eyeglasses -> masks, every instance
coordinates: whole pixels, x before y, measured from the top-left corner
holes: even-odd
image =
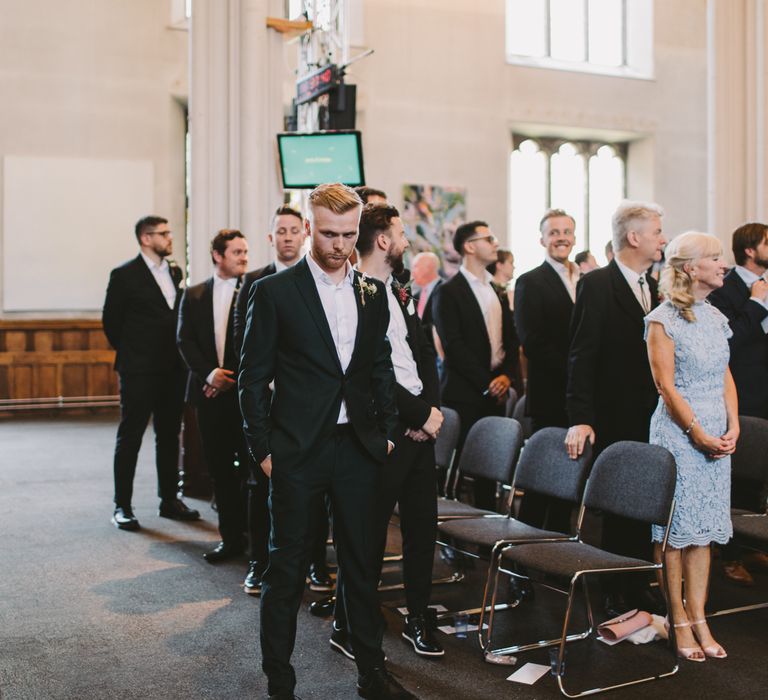
[[[486,236],[481,236],[468,239],[466,242],[485,241],[491,244],[499,241],[496,236],[491,234]]]
[[[163,237],[168,237],[172,235],[172,231],[168,230],[166,231],[156,231],[150,232],[149,236],[150,235],[155,235]]]

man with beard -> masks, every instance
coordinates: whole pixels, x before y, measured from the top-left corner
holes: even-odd
[[[178,348],[189,370],[186,399],[195,407],[207,466],[213,480],[221,541],[214,549],[202,555],[212,564],[238,557],[244,549],[243,536],[246,518],[243,471],[237,464],[245,464],[246,450],[236,388],[236,374],[239,356],[234,340],[233,317],[239,286],[248,264],[248,244],[242,233],[234,228],[218,231],[211,244],[211,254],[215,269],[212,278],[184,290],[180,306],[177,335]]]
[[[188,508],[178,497],[178,480],[179,434],[182,414],[185,372],[176,347],[176,318],[181,291],[182,271],[174,264],[169,264],[173,240],[167,219],[148,215],[137,222],[134,232],[140,247],[139,256],[111,271],[103,309],[103,324],[105,333],[116,354],[115,366],[120,378],[121,421],[118,428],[114,459],[115,505],[112,523],[121,530],[138,530],[140,525],[132,510],[133,482],[139,450],[148,421],[152,416],[156,440],[156,463],[161,517],[182,520],[197,520],[200,512]]]
[[[442,656],[445,652],[435,637],[436,617],[429,605],[437,519],[434,442],[443,420],[439,407],[439,391],[434,349],[425,336],[412,298],[393,276],[403,270],[403,256],[408,244],[398,210],[394,206],[369,204],[362,210],[357,247],[359,258],[358,268],[361,274],[385,283],[390,317],[387,334],[392,350],[392,361],[397,382],[395,392],[399,420],[396,435],[397,448],[388,458],[382,470],[376,507],[379,532],[376,555],[380,568],[384,554],[389,521],[396,503],[400,505],[399,513],[403,544],[403,573],[408,613],[402,635],[419,655],[431,657]],[[340,568],[337,584],[335,619],[330,641],[331,647],[354,659],[347,629],[343,587],[343,574]]]
[[[474,221],[458,226],[453,241],[454,249],[463,258],[460,270],[453,278],[437,287],[434,293],[433,309],[435,328],[445,354],[443,374],[441,379],[442,403],[458,412],[461,422],[460,447],[473,424],[486,415],[503,415],[515,367],[518,349],[515,339],[513,319],[508,304],[502,304],[491,283],[492,277],[485,267],[497,260],[498,242],[484,221]],[[478,508],[493,510],[496,504],[496,484],[484,479],[475,479],[475,504]]]
[[[566,403],[570,426],[565,446],[573,459],[580,455],[587,440],[594,445],[595,457],[608,446],[622,440],[648,442],[651,417],[659,399],[650,368],[644,336],[644,316],[658,305],[657,283],[647,271],[660,259],[666,241],[661,227],[662,210],[657,204],[623,201],[612,218],[614,258],[607,266],[589,273],[580,281],[571,327]],[[651,556],[651,540],[647,524],[606,514],[603,519],[603,547],[612,553],[648,560]],[[635,607],[659,613],[664,606],[658,597],[642,587],[640,576],[617,577],[608,588],[605,606],[607,615],[613,617]]]
[[[240,369],[240,397],[246,435],[253,459],[270,479],[271,532],[269,562],[263,581],[260,633],[263,661],[271,699],[293,699],[296,680],[290,661],[295,642],[297,614],[303,591],[312,521],[310,508],[319,496],[329,492],[334,516],[334,534],[345,579],[344,592],[352,646],[358,668],[358,693],[365,698],[413,698],[386,670],[381,644],[383,627],[378,606],[375,508],[380,467],[394,447],[397,420],[394,401],[395,381],[386,334],[389,320],[385,286],[354,271],[348,261],[357,239],[362,202],[352,189],[340,184],[319,185],[310,195],[306,229],[311,235],[311,251],[292,268],[263,279],[251,289]]]
[[[733,334],[729,341],[731,354],[729,363],[737,390],[740,414],[768,419],[768,282],[765,277],[768,270],[768,226],[763,223],[747,223],[738,228],[732,235],[732,249],[736,265],[725,277],[723,286],[710,294],[707,300],[727,317]],[[748,586],[755,585],[750,571],[768,571],[768,556],[758,552],[748,554],[732,542],[722,548],[722,562],[725,575],[733,582]],[[763,485],[749,480],[733,479],[732,484],[732,507],[761,510],[759,500]]]
[[[565,405],[569,340],[569,327],[580,273],[578,267],[568,260],[575,242],[575,220],[562,209],[551,209],[545,213],[540,223],[540,243],[545,249],[545,260],[540,266],[520,276],[515,286],[514,303],[515,327],[527,361],[526,414],[531,417],[533,433],[545,427],[568,427]],[[570,504],[534,494],[525,495],[521,507],[520,518],[531,525],[565,532],[570,529]]]

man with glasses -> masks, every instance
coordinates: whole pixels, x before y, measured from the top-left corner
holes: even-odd
[[[434,293],[433,310],[435,328],[445,354],[443,375],[441,380],[442,404],[458,411],[461,422],[460,447],[472,425],[481,418],[492,415],[503,415],[517,357],[517,344],[512,315],[508,305],[501,302],[491,283],[492,277],[485,267],[497,260],[498,242],[484,221],[474,221],[459,226],[453,238],[454,248],[462,258],[460,270],[453,278],[437,287]],[[487,509],[495,509],[495,484],[486,480],[475,479],[475,506]]]
[[[166,218],[149,216],[139,220],[134,229],[140,248],[139,256],[111,271],[103,312],[103,325],[106,336],[116,351],[115,367],[120,377],[121,420],[118,428],[114,459],[115,505],[112,523],[121,530],[138,530],[140,525],[132,510],[133,481],[142,438],[151,415],[156,438],[156,462],[160,503],[159,516],[179,520],[197,520],[200,516],[198,511],[190,509],[177,497],[178,487],[179,436],[186,374],[176,347],[176,319],[181,293],[182,271],[167,259],[172,253],[173,237]]]

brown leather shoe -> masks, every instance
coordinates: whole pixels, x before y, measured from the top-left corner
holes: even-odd
[[[732,582],[742,586],[754,586],[754,579],[744,566],[741,561],[733,561],[731,562],[723,562],[723,571],[727,579],[728,579]]]
[[[751,572],[768,572],[768,554],[761,552],[752,552],[748,553],[745,553],[743,557],[744,566]]]

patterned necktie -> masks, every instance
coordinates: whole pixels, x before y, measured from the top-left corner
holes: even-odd
[[[645,314],[647,314],[650,310],[648,302],[646,301],[645,288],[646,281],[644,276],[642,274],[638,279],[638,284],[640,289],[641,305]]]

